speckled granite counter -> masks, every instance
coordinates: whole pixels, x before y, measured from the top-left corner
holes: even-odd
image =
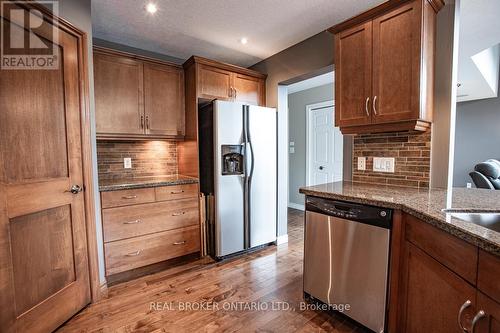
[[[173,176],[153,177],[149,177],[129,179],[103,180],[99,180],[99,191],[103,192],[107,191],[123,190],[128,189],[143,188],[176,185],[199,183],[197,178],[181,175],[171,175]]]
[[[337,182],[301,188],[299,192],[307,195],[354,202],[388,208],[399,209],[456,236],[493,254],[500,256],[500,233],[472,223],[455,218],[443,211],[443,209],[449,209],[472,212],[489,212],[500,213],[500,191],[476,189],[455,188],[449,191],[442,189],[422,189],[368,184],[353,182]]]

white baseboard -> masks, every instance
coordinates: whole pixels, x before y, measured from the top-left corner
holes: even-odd
[[[279,236],[277,238],[277,245],[284,244],[284,243],[288,243],[288,234],[283,235]]]
[[[288,205],[288,207],[303,211],[305,210],[305,209],[304,205],[300,204],[296,204],[296,203],[289,202]]]

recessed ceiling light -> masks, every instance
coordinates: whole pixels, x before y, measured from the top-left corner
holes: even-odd
[[[152,3],[148,3],[146,6],[146,10],[151,14],[155,14],[156,13],[158,9],[156,5],[157,4]]]
[[[248,39],[245,37],[244,37],[240,39],[240,43],[244,45],[248,43]]]

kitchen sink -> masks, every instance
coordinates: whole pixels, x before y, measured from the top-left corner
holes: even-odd
[[[500,213],[473,213],[455,212],[453,213],[447,213],[451,215],[451,216],[461,220],[479,225],[491,230],[498,232],[500,232]]]

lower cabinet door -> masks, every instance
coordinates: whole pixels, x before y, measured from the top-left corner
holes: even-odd
[[[145,266],[199,251],[200,247],[200,242],[199,225],[168,231],[107,243],[105,245],[106,275],[111,275],[136,268]]]
[[[431,332],[436,333],[463,333],[458,322],[459,313],[462,307],[464,308],[461,315],[461,324],[466,328],[470,328],[472,318],[475,314],[476,294],[476,289],[464,280],[407,240],[405,244],[404,263],[402,278],[402,286],[403,294],[401,299],[403,308],[399,331],[409,333]],[[471,305],[467,305],[469,300]]]
[[[477,300],[477,307],[476,307],[479,311],[475,313],[476,323],[474,329],[469,330],[470,332],[481,333],[491,333],[500,332],[500,304],[495,301],[482,293],[478,291]]]

